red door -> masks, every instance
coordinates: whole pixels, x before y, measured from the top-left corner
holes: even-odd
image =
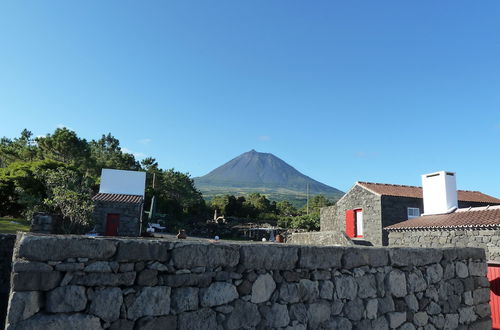
[[[500,265],[488,265],[488,272],[487,276],[490,283],[490,301],[492,324],[492,329],[500,329]]]
[[[119,218],[120,218],[119,214],[107,214],[106,225],[106,236],[117,236],[118,234]]]
[[[355,224],[355,211],[353,210],[346,210],[346,233],[348,237],[355,237],[356,233]]]

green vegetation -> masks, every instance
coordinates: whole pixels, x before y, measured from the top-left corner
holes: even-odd
[[[0,218],[0,233],[15,233],[18,231],[29,231],[30,226],[29,222],[23,219],[15,218]]]
[[[126,170],[143,170],[148,173],[147,178],[146,202],[145,209],[149,209],[152,196],[156,196],[156,211],[183,222],[201,214],[206,215],[207,210],[201,194],[195,187],[189,175],[172,169],[164,170],[160,168],[154,158],[146,158],[140,164],[133,155],[125,152],[121,149],[119,141],[110,134],[104,135],[98,140],[88,141],[77,136],[75,132],[65,128],[58,128],[54,132],[43,137],[34,138],[31,132],[26,129],[22,131],[20,137],[13,139],[5,137],[0,140],[0,216],[21,217],[29,220],[34,212],[46,212],[60,214],[62,218],[61,231],[65,233],[82,233],[93,227],[91,216],[93,205],[91,198],[97,191],[102,167]],[[155,188],[152,188],[153,175],[155,179]]]
[[[333,202],[329,200],[323,195],[316,195],[310,200],[308,205],[298,209],[291,203],[287,201],[271,201],[264,195],[257,193],[252,193],[248,196],[220,195],[215,197],[210,201],[209,206],[213,211],[217,210],[217,214],[231,217],[248,218],[273,222],[279,226],[285,228],[300,228],[310,230],[319,230],[320,220],[320,208],[323,207],[333,205]]]

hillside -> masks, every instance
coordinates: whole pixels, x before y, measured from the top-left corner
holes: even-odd
[[[296,203],[305,200],[308,185],[310,195],[322,194],[334,200],[339,198],[344,192],[317,181],[301,173],[281,159],[269,153],[262,153],[252,150],[233,159],[201,177],[194,178],[197,188],[201,190],[205,197],[209,199],[214,196],[220,194],[225,194],[244,195],[253,192],[257,192],[265,194],[271,199],[276,200],[281,200],[285,199]]]

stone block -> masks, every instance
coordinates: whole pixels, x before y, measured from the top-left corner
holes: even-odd
[[[139,319],[136,323],[136,328],[142,330],[152,330],[167,329],[165,330],[173,329],[177,329],[177,317],[172,315],[167,316],[157,317],[146,317]]]
[[[49,272],[53,270],[53,267],[47,264],[42,262],[21,261],[17,261],[13,263],[12,270],[14,272]]]
[[[159,316],[168,315],[170,312],[170,299],[171,287],[159,286],[157,287],[144,287],[137,293],[127,309],[127,318],[131,320],[136,320],[145,316]]]
[[[168,249],[171,243],[162,241],[140,240],[120,240],[117,251],[116,257],[116,261],[121,262],[144,261],[152,260],[159,261],[163,261],[167,260],[168,256]]]
[[[84,269],[85,272],[108,273],[113,272],[108,261],[96,261],[86,266]]]
[[[84,264],[82,263],[78,263],[72,262],[74,263],[60,263],[54,266],[57,271],[68,272],[72,272],[79,271],[84,269]]]
[[[121,289],[117,288],[101,288],[94,291],[89,309],[89,313],[97,316],[107,322],[112,322],[118,320],[120,314],[120,310],[123,303],[123,297]]]
[[[340,268],[341,264],[342,256],[344,252],[344,248],[340,247],[324,247],[304,246],[299,249],[300,256],[299,261],[299,267],[307,269],[321,269]]]
[[[237,265],[239,261],[239,248],[237,245],[217,244],[206,244],[184,243],[177,243],[172,252],[172,258],[174,265],[178,269],[189,269],[197,267],[232,267]]]
[[[11,327],[12,329],[21,330],[38,330],[42,329],[59,330],[102,330],[101,324],[99,318],[90,315],[80,314],[53,314],[49,315],[43,314],[37,314],[36,316],[18,323]]]
[[[198,296],[199,294],[199,289],[194,287],[186,287],[184,288],[178,288],[172,289],[171,300],[171,306],[172,312],[177,314],[182,312],[195,310],[198,308],[199,300]]]
[[[391,313],[387,313],[388,321],[390,328],[396,328],[406,322],[406,312],[389,312]]]
[[[59,287],[47,293],[45,306],[45,310],[49,312],[54,313],[77,312],[82,311],[86,308],[87,300],[86,291],[83,286],[77,286],[71,285],[69,286]]]
[[[374,275],[369,274],[367,275],[361,276],[356,278],[356,281],[358,285],[358,296],[361,298],[372,298],[377,296],[377,287],[376,280]]]
[[[392,265],[399,266],[422,266],[440,262],[443,257],[443,252],[439,249],[417,248],[391,248],[389,251],[390,260]]]
[[[277,303],[273,303],[270,307],[266,306],[262,306],[258,309],[263,317],[264,325],[269,328],[279,328],[287,326],[290,321],[288,310],[286,305],[284,305]]]
[[[10,307],[8,316],[7,323],[13,324],[27,319],[37,313],[40,309],[43,303],[41,293],[37,291],[27,291],[23,292],[11,292],[9,299],[9,305]]]
[[[12,278],[13,290],[16,291],[46,291],[51,290],[58,286],[60,282],[62,276],[60,272],[54,271],[49,272],[28,272],[14,273]]]
[[[167,275],[160,275],[160,284],[172,287],[183,287],[187,286],[206,287],[210,285],[215,275],[214,271],[201,274],[195,274],[189,273],[190,274]]]
[[[245,269],[255,269],[278,270],[290,270],[294,269],[298,260],[298,248],[284,245],[253,245],[249,244],[240,246],[240,265]]]
[[[349,320],[354,321],[360,321],[363,317],[364,311],[365,311],[364,307],[363,300],[359,298],[355,299],[347,302],[345,305],[343,310],[344,314]]]
[[[273,278],[270,274],[263,274],[258,277],[252,286],[251,301],[253,303],[261,303],[269,300],[274,291],[276,287],[276,284]]]
[[[341,299],[346,299],[353,300],[357,296],[358,286],[356,280],[352,276],[343,275],[335,277],[335,285],[337,297]]]
[[[18,244],[19,248],[18,253],[18,257],[36,261],[62,261],[68,258],[85,257],[92,259],[108,259],[113,256],[116,250],[116,241],[111,240],[78,236],[42,236],[27,234],[22,234]]]
[[[368,265],[372,267],[380,267],[388,265],[388,249],[380,248],[369,248],[353,247],[351,248],[347,248],[344,253],[342,259],[342,264],[344,268],[350,269],[363,266]]]
[[[239,297],[238,293],[235,286],[233,284],[225,282],[213,282],[208,288],[204,288],[200,290],[200,305],[203,307],[210,307],[217,306],[229,303]]]
[[[135,280],[136,274],[135,272],[130,272],[126,273],[120,273],[116,274],[110,273],[90,273],[83,275],[75,275],[73,279],[71,280],[71,284],[87,286],[129,286],[133,285]]]
[[[150,269],[146,269],[138,273],[137,278],[137,285],[144,286],[154,286],[158,284],[158,279],[157,274],[159,273],[155,270]]]
[[[483,262],[469,262],[468,269],[469,267],[469,274],[472,276],[486,276],[487,272],[487,264]]]
[[[239,299],[234,302],[234,308],[227,320],[227,329],[233,330],[239,329],[247,327],[252,328],[257,326],[261,322],[261,317],[257,307],[257,305]]]
[[[197,311],[181,313],[178,317],[178,328],[181,329],[212,330],[217,328],[216,312],[208,308],[204,308]]]

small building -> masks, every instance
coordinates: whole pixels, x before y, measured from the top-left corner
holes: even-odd
[[[145,172],[104,169],[102,171],[100,189],[99,193],[93,197],[94,203],[94,210],[93,217],[97,234],[108,236],[140,236],[141,232],[142,218],[144,202],[145,176]]]
[[[356,244],[384,246],[389,244],[388,233],[383,228],[421,215],[423,211],[423,192],[422,187],[364,182],[357,182],[335,205],[321,209],[321,231],[344,231]],[[478,207],[492,205],[500,205],[500,199],[495,198],[477,191],[458,190],[458,208]]]

